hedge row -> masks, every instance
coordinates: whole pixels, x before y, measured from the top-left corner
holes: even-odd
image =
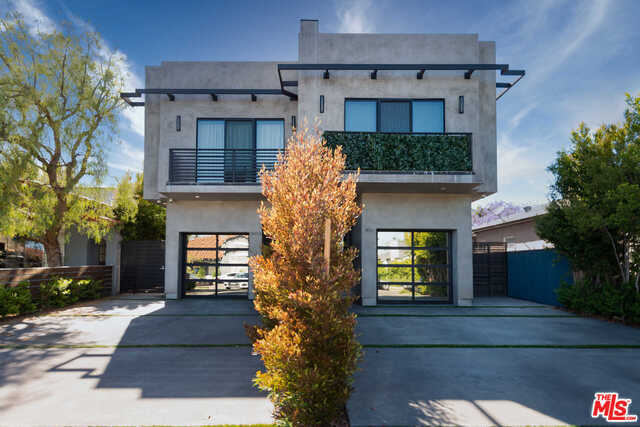
[[[361,133],[353,132],[326,131],[323,135],[329,147],[334,148],[341,145],[346,158],[346,169],[353,170],[360,168],[362,170],[393,171],[472,172],[471,134],[445,135],[420,134]]]
[[[606,283],[596,285],[588,281],[579,281],[572,285],[564,284],[557,290],[558,299],[560,303],[570,310],[580,314],[605,316],[603,317],[620,319],[626,323],[632,323],[636,324],[640,323],[640,295],[632,284],[628,283],[620,286]]]
[[[5,285],[0,285],[0,316],[14,315],[32,313],[40,309],[57,308],[61,308],[75,303],[80,301],[96,299],[102,297],[102,286],[101,282],[93,279],[75,279],[56,277],[40,285],[38,296],[34,299],[28,282],[23,282],[13,288]]]

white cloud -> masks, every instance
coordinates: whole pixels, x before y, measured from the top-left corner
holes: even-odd
[[[369,12],[373,7],[369,0],[353,0],[342,4],[336,11],[339,23],[338,26],[338,32],[343,33],[369,33],[375,31],[375,25]]]
[[[108,166],[113,169],[123,171],[142,172],[144,160],[144,151],[135,147],[123,140],[120,140],[118,144],[120,150],[112,152],[112,161],[108,162]]]
[[[24,21],[32,35],[36,35],[38,32],[43,33],[50,33],[56,30],[57,26],[53,20],[49,18],[35,2],[31,0],[10,0],[9,4],[14,10],[22,15]]]
[[[100,37],[99,40],[100,44],[100,48],[97,53],[100,59],[103,61],[113,60],[122,73],[124,79],[123,86],[124,91],[133,91],[134,89],[144,87],[141,78],[133,72],[133,64],[124,53],[117,49],[113,50],[104,39]],[[130,130],[144,137],[144,108],[136,107],[137,108],[127,107],[122,114],[128,122]],[[84,31],[89,32],[98,33],[92,25],[73,14],[69,10],[65,10],[66,17],[76,26]]]

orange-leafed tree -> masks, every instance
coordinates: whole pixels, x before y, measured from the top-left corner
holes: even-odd
[[[255,350],[263,360],[266,370],[257,372],[254,382],[260,388],[268,391],[275,408],[275,418],[296,426],[325,425],[339,425],[344,413],[345,405],[352,389],[352,378],[361,350],[354,333],[356,319],[350,308],[354,300],[352,289],[360,277],[353,264],[357,249],[344,247],[344,237],[355,224],[362,210],[356,199],[356,174],[344,174],[345,158],[340,149],[329,149],[316,127],[295,132],[289,141],[286,154],[281,155],[273,171],[261,171],[262,191],[267,201],[259,209],[263,231],[271,240],[270,254],[252,258],[250,264],[253,270],[255,293],[255,307],[262,317],[262,326],[248,328]],[[325,224],[328,218],[331,225],[329,270],[324,261]]]

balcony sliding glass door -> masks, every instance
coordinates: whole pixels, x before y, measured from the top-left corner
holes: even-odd
[[[284,149],[284,121],[280,119],[198,119],[197,126],[197,140],[195,158],[195,182],[202,183],[247,183],[256,182],[259,171],[263,164],[267,167],[272,167],[276,160],[278,151]]]
[[[239,183],[248,182],[255,182],[256,176],[255,147],[253,120],[226,120],[225,134],[224,169],[225,182],[235,182]]]

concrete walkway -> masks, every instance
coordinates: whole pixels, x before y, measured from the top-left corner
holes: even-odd
[[[582,346],[640,345],[640,329],[602,321],[577,317],[553,308],[513,299],[475,301],[471,308],[441,307],[391,307],[359,308],[358,331],[365,350],[348,408],[352,425],[522,425],[605,424],[603,419],[593,420],[589,415],[594,393],[600,391],[616,391],[626,398],[633,398],[632,413],[640,414],[640,370],[637,365],[640,349],[612,348],[576,348]]]
[[[477,300],[473,307],[415,306],[357,307],[359,339],[365,348],[348,409],[352,425],[416,425],[439,424],[487,425],[558,424],[602,424],[604,420],[592,420],[588,413],[595,391],[617,391],[624,397],[633,398],[632,413],[640,413],[640,369],[636,368],[640,349],[612,348],[618,345],[640,345],[640,330],[602,321],[577,317],[549,307],[512,299]],[[271,406],[265,394],[253,388],[251,379],[262,366],[258,357],[252,356],[242,323],[254,324],[259,320],[248,300],[198,300],[166,301],[145,297],[108,299],[43,316],[0,323],[0,426],[107,425],[181,425],[271,423]],[[577,348],[581,346],[602,346],[606,348]]]

